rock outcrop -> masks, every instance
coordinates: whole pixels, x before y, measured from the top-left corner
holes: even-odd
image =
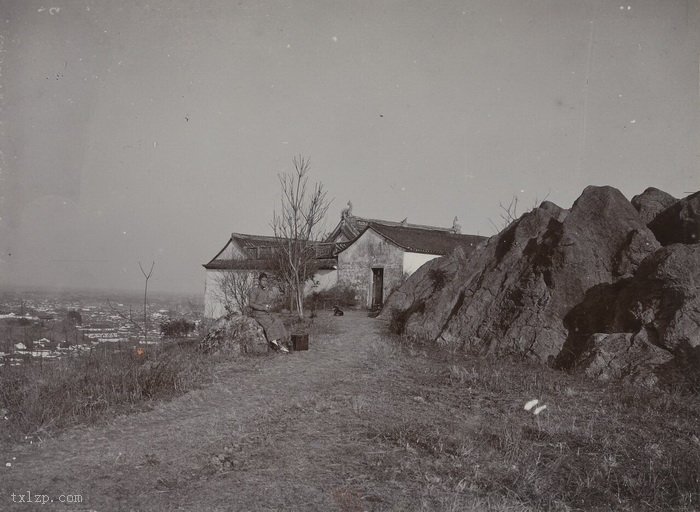
[[[387,302],[381,316],[391,319],[395,331],[426,341],[458,346],[491,354],[518,353],[561,368],[581,370],[600,379],[618,379],[650,385],[658,383],[657,370],[670,366],[696,371],[693,361],[700,360],[700,304],[697,292],[700,281],[700,244],[679,244],[663,247],[646,224],[649,217],[655,223],[684,200],[679,201],[654,216],[653,209],[674,198],[652,188],[635,198],[636,208],[616,189],[609,187],[587,187],[569,211],[547,202],[524,215],[476,249],[468,258],[458,254],[434,260],[420,268]],[[684,202],[675,218],[695,218],[694,195]]]
[[[588,187],[568,212],[551,203],[546,203],[521,217],[474,252],[457,270],[454,277],[440,290],[424,289],[411,306],[414,312],[405,318],[404,329],[406,334],[443,343],[463,345],[492,353],[517,351],[544,361],[557,356],[567,335],[562,319],[568,311],[582,300],[587,290],[596,284],[612,282],[617,276],[632,271],[637,263],[660,246],[640,219],[636,211],[620,192],[610,187]],[[405,304],[400,308],[390,300],[386,307],[402,310],[392,314],[397,316],[406,311]],[[406,285],[415,286],[411,277]]]
[[[268,352],[268,344],[262,326],[252,318],[244,316],[221,317],[210,329],[199,345],[199,350],[208,353],[218,353],[230,355],[263,353]]]
[[[662,245],[668,245],[676,243],[691,244],[700,243],[700,191],[676,202],[661,212],[649,223],[649,227]]]
[[[633,197],[631,203],[637,210],[641,219],[645,224],[649,224],[657,215],[678,201],[675,197],[654,187],[649,187],[642,193]]]

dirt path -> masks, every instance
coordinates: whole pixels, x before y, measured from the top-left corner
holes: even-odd
[[[395,475],[381,482],[367,476],[367,468],[387,454],[384,448],[377,449],[366,415],[373,410],[397,416],[419,403],[394,388],[399,377],[387,360],[397,350],[380,337],[381,323],[357,312],[341,317],[322,319],[336,332],[314,336],[308,352],[249,359],[219,367],[213,385],[168,402],[156,404],[152,411],[119,417],[105,425],[94,428],[76,428],[45,442],[13,448],[2,460],[12,460],[12,468],[2,468],[0,509],[11,503],[10,494],[30,491],[56,497],[63,494],[82,494],[83,505],[61,505],[55,502],[37,509],[47,510],[349,510],[406,508],[398,501],[388,503],[380,497],[392,494]],[[27,504],[17,504],[16,510],[30,510]]]

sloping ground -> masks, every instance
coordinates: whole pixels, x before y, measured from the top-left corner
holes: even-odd
[[[700,258],[698,251],[700,235],[700,192],[680,200],[650,188],[630,202],[613,187],[587,187],[568,211],[548,202],[520,217],[465,258],[455,255],[434,261],[417,272],[387,301],[381,317],[391,321],[395,331],[414,338],[489,354],[517,354],[562,368],[577,368],[604,379],[619,378],[655,386],[662,380],[674,385],[685,379],[691,387],[700,388],[700,316],[697,281]],[[621,343],[622,337],[602,335],[625,334],[627,342]],[[439,283],[435,277],[448,276]],[[611,363],[615,371],[605,371]]]
[[[3,447],[0,471],[0,510],[165,510],[219,511],[238,510],[409,511],[413,510],[522,511],[547,510],[696,510],[700,494],[700,441],[695,430],[700,406],[684,398],[608,387],[531,364],[461,356],[444,351],[426,353],[419,346],[399,344],[384,335],[384,323],[350,311],[343,317],[325,316],[318,321],[309,352],[246,358],[217,366],[215,383],[142,413],[118,417],[99,427],[73,429],[37,444]],[[82,505],[11,503],[11,495],[30,492],[56,498],[62,494],[82,494]],[[549,407],[536,416],[522,408],[525,402],[535,397]]]
[[[368,427],[365,412],[376,409],[388,418],[398,418],[422,405],[403,393],[395,380],[404,370],[400,364],[394,367],[390,359],[393,349],[379,338],[377,321],[351,311],[343,317],[329,317],[325,321],[330,333],[313,336],[309,352],[248,358],[219,367],[214,384],[167,403],[157,403],[151,412],[119,417],[102,427],[73,429],[54,439],[37,444],[11,447],[3,456],[2,463],[12,460],[12,468],[0,467],[0,509],[6,509],[9,494],[30,491],[57,497],[62,494],[82,494],[87,509],[106,510],[359,510],[367,506],[408,508],[424,495],[430,503],[454,497],[437,488],[428,489],[422,475],[413,475],[416,486],[407,493],[404,482],[392,480],[370,481],[366,471],[373,465],[383,466],[386,455],[399,448],[379,445],[373,437],[383,434]],[[467,419],[463,412],[447,419],[451,424],[459,419],[466,424],[473,422],[476,414]],[[17,504],[17,510],[28,510],[27,505]]]

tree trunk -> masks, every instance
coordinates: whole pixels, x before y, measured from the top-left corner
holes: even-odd
[[[300,283],[298,276],[295,279],[295,295],[297,306],[297,310],[299,318],[303,320],[303,283]]]
[[[144,344],[148,343],[147,342],[148,323],[147,322],[147,296],[148,280],[146,279],[145,289],[144,294]]]

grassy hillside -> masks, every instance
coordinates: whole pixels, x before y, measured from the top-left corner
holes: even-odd
[[[201,380],[207,385],[168,401],[148,399],[149,411],[117,416],[108,411],[94,426],[57,431],[41,443],[8,445],[6,459],[15,457],[0,477],[0,497],[30,481],[37,490],[51,495],[69,489],[84,494],[84,506],[100,509],[197,510],[552,510],[698,510],[700,506],[700,441],[697,428],[700,406],[696,395],[666,394],[597,383],[518,360],[499,361],[408,343],[385,333],[385,324],[352,311],[339,318],[323,313],[314,323],[309,351],[211,363],[212,375]],[[532,398],[548,406],[537,415],[523,407]]]

